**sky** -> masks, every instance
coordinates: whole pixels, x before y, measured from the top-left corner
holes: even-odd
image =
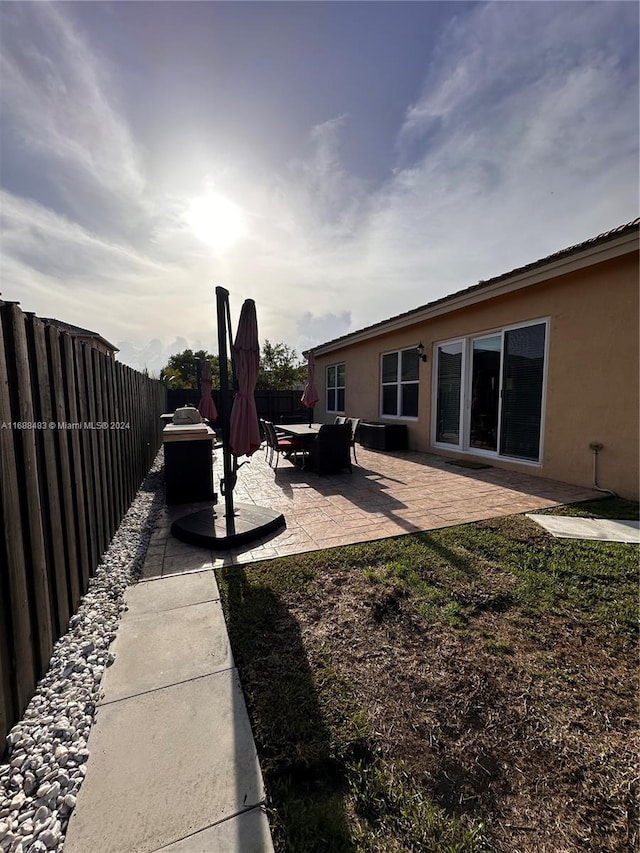
[[[634,219],[639,214],[638,4],[631,2],[270,2],[98,2],[0,2],[0,293],[26,310],[94,330],[120,348],[121,361],[156,374],[172,354],[188,347],[217,352],[215,286],[229,290],[233,325],[245,298],[256,300],[260,340],[285,343],[298,352],[528,263]]]

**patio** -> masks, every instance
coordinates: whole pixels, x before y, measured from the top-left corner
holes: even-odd
[[[144,579],[220,567],[224,565],[239,565],[288,555],[462,524],[498,516],[535,511],[554,506],[599,497],[594,490],[491,467],[476,470],[453,466],[440,456],[415,452],[389,454],[357,447],[358,464],[353,466],[353,473],[321,477],[309,471],[301,470],[282,457],[275,472],[266,462],[264,453],[261,449],[239,469],[234,501],[268,507],[283,513],[287,528],[264,539],[230,551],[210,551],[182,543],[170,535],[170,526],[177,517],[206,508],[206,503],[165,507],[152,536],[142,573]],[[223,463],[219,454],[214,463],[214,479],[217,491]],[[220,495],[216,513],[224,513],[224,499]]]

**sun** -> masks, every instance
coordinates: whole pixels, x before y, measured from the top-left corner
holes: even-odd
[[[195,235],[213,249],[216,254],[223,254],[240,240],[246,234],[246,223],[241,209],[231,200],[216,192],[209,192],[192,200],[185,215],[185,219]]]

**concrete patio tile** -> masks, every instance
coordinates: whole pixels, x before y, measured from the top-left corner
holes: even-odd
[[[240,468],[235,495],[236,500],[276,507],[285,515],[287,528],[267,541],[257,541],[244,549],[211,553],[211,562],[194,559],[195,549],[185,552],[175,545],[168,546],[164,558],[163,577],[213,566],[238,565],[285,554],[302,553],[347,536],[353,541],[364,541],[363,532],[370,532],[369,539],[376,539],[504,515],[535,510],[597,496],[590,490],[542,479],[531,474],[494,467],[476,470],[450,466],[444,458],[426,453],[408,452],[391,454],[358,448],[359,464],[353,466],[353,473],[319,478],[311,472],[301,471],[283,460],[276,472],[267,465],[262,454],[253,457],[251,466]],[[171,508],[161,517],[167,539],[168,526],[176,515],[203,508],[206,504]]]
[[[637,521],[621,520],[580,518],[565,516],[528,514],[527,517],[542,527],[553,536],[557,538],[563,538],[640,544],[640,526]]]
[[[344,535],[342,536],[331,537],[324,540],[318,541],[314,544],[314,550],[321,550],[346,546],[352,544],[356,544],[352,535]]]
[[[141,572],[141,577],[144,579],[161,576],[164,562],[163,558],[148,560],[144,561]]]
[[[278,552],[276,548],[261,548],[251,550],[246,556],[250,558],[253,561],[260,561],[275,558],[278,556]]]
[[[183,840],[159,849],[156,853],[214,853],[273,853],[273,846],[267,816],[261,808],[254,808],[197,833]]]
[[[264,798],[263,783],[237,672],[233,669],[178,684],[101,707],[87,742],[91,753],[86,776],[70,821],[64,847],[66,853],[152,853],[262,802]]]
[[[196,548],[170,535],[169,534],[165,548],[165,557],[173,557],[196,552],[196,550],[205,554],[209,553],[208,549],[200,548]]]
[[[302,554],[314,551],[318,549],[318,545],[313,540],[308,540],[307,542],[280,546],[277,550],[277,557],[286,557],[298,554]]]
[[[141,582],[128,588],[125,594],[125,602],[128,608],[122,619],[128,619],[149,612],[159,613],[163,611],[219,599],[219,592],[214,572],[210,569],[199,573],[194,573],[183,577],[177,576],[164,579],[162,583],[152,582]]]
[[[342,526],[336,522],[325,524],[304,524],[303,526],[304,530],[309,537],[317,541],[325,538],[342,534],[344,531]]]
[[[115,657],[115,663],[106,670],[101,686],[104,697],[101,701],[102,705],[179,682],[213,673],[233,666],[222,609],[219,600],[164,611],[161,619],[155,611],[121,620],[112,649]],[[165,579],[151,583],[163,585]]]
[[[163,558],[165,553],[165,544],[157,544],[155,545],[149,545],[146,552],[145,559],[154,560],[154,559]]]
[[[164,558],[163,565],[163,576],[189,570],[206,569],[212,568],[213,564],[212,552],[192,546],[186,546],[187,550],[183,554]]]

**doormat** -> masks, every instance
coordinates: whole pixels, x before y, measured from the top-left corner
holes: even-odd
[[[448,460],[446,464],[450,465],[469,469],[478,470],[492,468],[493,466],[489,464],[474,461],[466,460]]]

